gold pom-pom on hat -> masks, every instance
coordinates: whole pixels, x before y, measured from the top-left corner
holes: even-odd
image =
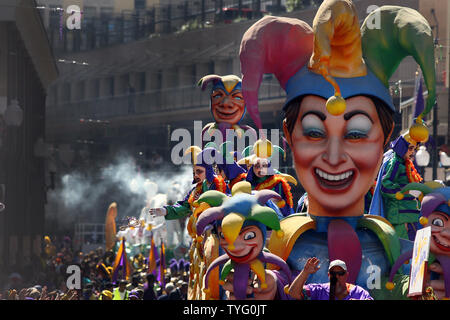
[[[386,289],[391,290],[393,290],[395,286],[396,285],[392,282],[387,282],[386,285]]]
[[[396,199],[398,200],[402,200],[404,198],[404,194],[400,192],[397,192],[395,195]]]
[[[424,226],[428,224],[428,218],[423,216],[421,218],[420,216],[419,223]]]
[[[429,132],[421,116],[419,116],[409,130],[409,134],[411,138],[412,139],[417,142],[422,143],[428,141],[429,136]]]

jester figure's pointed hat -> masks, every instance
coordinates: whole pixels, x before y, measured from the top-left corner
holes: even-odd
[[[297,98],[306,95],[316,95],[327,99],[327,110],[334,115],[342,114],[345,110],[345,99],[360,95],[375,97],[382,101],[395,113],[395,109],[389,92],[388,81],[404,57],[411,55],[421,67],[428,90],[427,106],[418,118],[415,129],[410,136],[418,141],[428,138],[428,131],[423,128],[422,117],[431,110],[435,102],[435,85],[434,46],[430,26],[420,13],[412,9],[394,6],[384,6],[370,13],[360,29],[355,7],[351,0],[324,0],[318,11],[311,28],[302,20],[267,16],[257,22],[247,30],[242,39],[240,51],[241,68],[243,75],[243,92],[248,108],[257,110],[257,96],[263,73],[273,73],[286,91],[287,97],[284,108]],[[259,115],[255,112],[254,122],[259,125]],[[381,20],[379,26],[372,25],[377,19]]]
[[[191,146],[185,150],[185,155],[191,153],[191,162],[193,166],[200,166],[206,169],[206,178],[210,183],[214,180],[215,176],[214,170],[212,166],[214,165],[215,154],[216,150],[212,147],[208,147],[202,150],[199,146]],[[195,183],[194,181],[191,183]]]
[[[250,146],[245,149],[244,150],[246,157],[251,160],[252,166],[249,170],[247,176],[247,181],[252,181],[254,176],[253,165],[260,159],[267,159],[269,165],[267,175],[273,175],[278,172],[272,166],[272,157],[277,153],[285,157],[285,151],[279,146],[272,144],[268,139],[264,138],[256,141],[253,146]]]
[[[229,94],[234,91],[242,89],[242,79],[235,75],[228,75],[222,76],[211,74],[212,75],[207,75],[203,77],[198,81],[197,85],[201,87],[202,91],[206,89],[209,83],[212,83],[212,87],[211,92],[217,89],[221,89]],[[239,122],[244,118],[246,112],[246,108],[245,108],[242,116]]]
[[[421,209],[420,211],[421,217],[419,221],[422,225],[426,225],[428,222],[428,217],[432,212],[437,211],[444,213],[450,216],[450,188],[446,187],[442,184],[435,181],[423,183],[410,183],[401,189],[403,190],[396,193],[396,198],[399,200],[403,199],[405,193],[412,191],[416,191],[420,192],[418,197],[421,204]]]
[[[264,205],[270,200],[282,201],[282,198],[276,192],[269,190],[263,190],[255,192],[251,195],[251,184],[245,181],[242,181],[235,184],[232,189],[232,197],[229,197],[208,191],[202,194],[197,201],[199,204],[206,202],[213,207],[206,210],[201,214],[197,222],[196,228],[198,236],[202,234],[206,226],[217,221],[221,221],[222,231],[231,251],[234,243],[242,228],[251,225],[257,226],[262,232],[265,240],[266,226],[277,232],[278,235],[282,236],[278,217],[274,210]]]
[[[391,148],[395,153],[401,157],[405,155],[408,150],[409,146],[412,145],[416,146],[419,142],[413,139],[412,140],[409,131],[401,135],[390,144]]]
[[[219,158],[216,164],[219,170],[223,170],[228,180],[232,180],[241,174],[247,171],[242,167],[235,161],[231,149],[230,141],[226,141],[218,147],[214,142],[210,142],[205,145],[205,149],[209,147],[216,149],[216,156]]]

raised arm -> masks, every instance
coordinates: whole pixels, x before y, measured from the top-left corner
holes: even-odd
[[[306,263],[305,266],[298,276],[297,276],[289,287],[287,293],[292,297],[299,300],[304,298],[303,297],[302,291],[309,275],[317,272],[320,268],[319,264],[320,260],[315,257],[313,258],[309,258]]]

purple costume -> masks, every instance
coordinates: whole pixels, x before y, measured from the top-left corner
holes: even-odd
[[[330,288],[330,283],[324,283],[322,284],[309,284],[304,286],[302,293],[305,299],[314,300],[329,300]],[[347,282],[347,287],[348,295],[342,300],[348,300],[352,299],[359,300],[373,300],[369,293],[361,287],[356,285],[348,284]]]

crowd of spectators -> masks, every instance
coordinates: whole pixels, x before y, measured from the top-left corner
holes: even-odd
[[[114,264],[115,256],[113,251],[104,251],[102,247],[86,253],[72,249],[72,240],[68,237],[64,237],[62,241],[56,242],[45,237],[45,247],[38,261],[33,262],[32,276],[23,277],[19,272],[12,272],[3,282],[0,287],[0,300],[186,300],[189,277],[185,270],[167,269],[164,277],[163,288],[154,274],[147,274],[146,265],[134,266],[131,262],[132,272],[128,280],[122,279],[112,280],[111,271]],[[70,289],[68,284],[77,284],[69,277],[73,274],[67,270],[69,266],[78,266],[81,274],[78,288]]]

